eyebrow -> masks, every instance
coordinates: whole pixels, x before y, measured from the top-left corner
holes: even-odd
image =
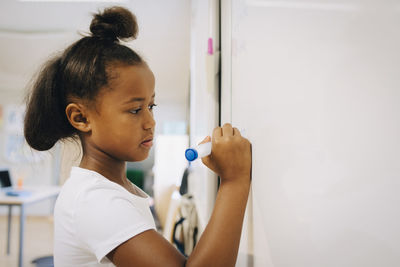
[[[145,98],[139,97],[134,97],[130,99],[125,102],[125,104],[133,102],[141,102],[145,100]],[[151,98],[155,98],[155,94],[153,94]]]

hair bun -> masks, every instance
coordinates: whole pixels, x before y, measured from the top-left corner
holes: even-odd
[[[138,31],[138,27],[137,23],[136,18],[129,10],[123,7],[112,7],[104,9],[103,13],[94,14],[93,19],[90,26],[90,30],[93,36],[104,39],[115,41],[119,38],[120,39],[135,39]]]

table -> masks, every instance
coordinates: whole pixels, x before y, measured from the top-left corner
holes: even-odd
[[[8,206],[7,246],[7,254],[11,253],[10,252],[10,238],[12,206],[20,206],[20,218],[19,241],[18,264],[19,267],[23,267],[23,253],[24,231],[25,221],[26,217],[25,212],[25,207],[30,204],[45,200],[46,199],[54,197],[57,197],[60,191],[61,187],[57,186],[27,186],[23,188],[23,191],[28,191],[31,193],[27,196],[7,196],[5,192],[0,192],[0,205],[4,206]]]

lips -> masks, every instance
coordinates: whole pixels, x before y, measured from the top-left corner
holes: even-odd
[[[151,147],[153,144],[153,137],[149,137],[145,139],[141,144],[142,145],[146,147]]]

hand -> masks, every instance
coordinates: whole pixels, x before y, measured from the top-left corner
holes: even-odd
[[[209,168],[215,172],[221,177],[222,181],[235,181],[242,178],[243,182],[250,182],[251,166],[251,143],[245,138],[243,138],[237,128],[232,128],[231,124],[224,124],[222,128],[217,126],[214,130],[211,141],[212,143],[212,149],[210,155],[202,158],[203,163]],[[209,141],[209,137],[207,137],[203,142]]]

